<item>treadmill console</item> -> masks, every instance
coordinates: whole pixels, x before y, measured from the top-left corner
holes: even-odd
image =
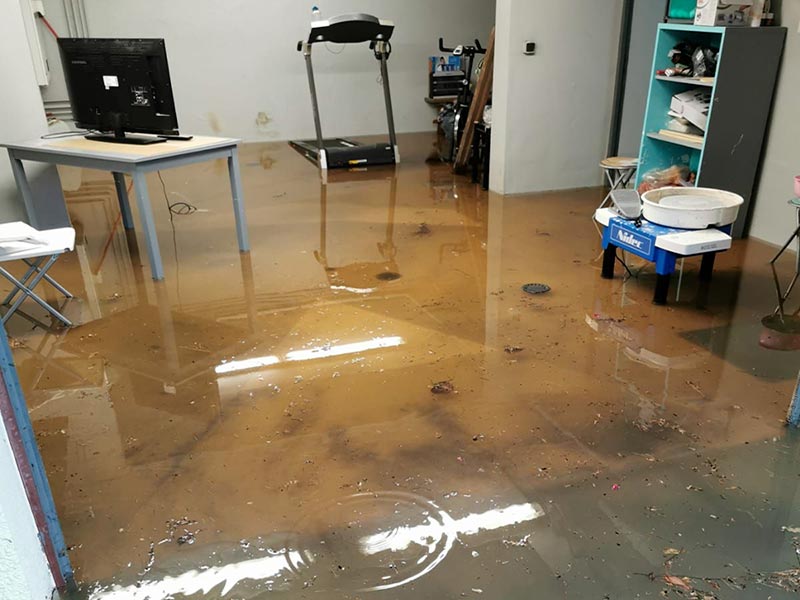
[[[391,38],[394,28],[394,22],[380,19],[372,15],[358,13],[341,15],[325,20],[312,22],[307,44],[312,44],[322,42],[329,42],[347,44],[377,41],[387,41]]]

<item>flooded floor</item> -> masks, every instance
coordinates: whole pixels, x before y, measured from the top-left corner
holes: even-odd
[[[149,181],[167,279],[153,283],[140,236],[122,230],[111,177],[98,172],[62,170],[79,247],[54,267],[56,277],[77,295],[65,312],[80,325],[66,332],[36,326],[45,316],[34,308],[9,322],[15,357],[81,589],[72,599],[273,598],[532,598],[795,598],[798,584],[800,438],[782,424],[799,369],[796,354],[760,348],[761,320],[775,305],[767,245],[743,241],[719,258],[710,290],[698,288],[699,260],[687,259],[679,292],[673,284],[668,307],[653,306],[654,269],[629,260],[634,278],[600,279],[600,240],[590,218],[603,193],[598,189],[504,198],[488,194],[439,164],[425,164],[429,136],[407,136],[401,139],[405,163],[397,169],[335,174],[323,185],[315,168],[283,144],[246,145],[241,156],[252,253],[239,255],[225,167],[220,161],[163,173],[164,190],[155,176]],[[170,217],[162,190],[170,202],[188,202],[198,211]],[[553,291],[533,297],[520,290],[530,282],[547,283]]]

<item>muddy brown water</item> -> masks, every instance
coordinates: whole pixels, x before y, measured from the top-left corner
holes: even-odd
[[[631,260],[635,278],[600,279],[600,241],[589,217],[603,195],[596,189],[504,198],[486,193],[441,165],[425,164],[430,136],[403,136],[403,166],[335,175],[323,186],[314,167],[282,143],[243,146],[243,173],[252,252],[238,253],[225,171],[210,163],[163,173],[170,200],[192,202],[199,211],[170,219],[156,178],[150,181],[166,280],[151,281],[141,237],[121,230],[112,180],[103,173],[82,171],[80,187],[67,195],[79,246],[55,267],[56,276],[78,296],[65,310],[79,325],[69,331],[45,331],[34,308],[8,323],[16,360],[81,590],[73,598],[112,599],[225,598],[655,598],[681,590],[659,578],[668,571],[721,598],[794,598],[785,587],[748,581],[744,591],[702,580],[797,568],[794,539],[800,536],[798,436],[782,424],[798,370],[797,354],[759,347],[762,318],[774,309],[768,246],[743,241],[718,258],[714,282],[705,294],[697,285],[698,260],[687,259],[679,302],[673,286],[669,307],[652,306],[654,272]],[[550,293],[531,297],[520,288],[531,281],[550,284]],[[433,395],[432,385],[446,380],[454,389]],[[665,567],[665,548],[682,551]],[[266,154],[280,167],[260,168]]]

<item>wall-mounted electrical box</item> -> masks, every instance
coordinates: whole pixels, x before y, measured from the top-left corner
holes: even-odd
[[[22,11],[22,14],[27,36],[31,59],[33,63],[38,86],[47,86],[50,82],[50,74],[49,67],[43,44],[41,37],[42,33],[36,14],[40,12],[43,16],[45,10],[42,0],[19,0]]]
[[[527,55],[535,55],[536,51],[536,43],[531,41],[526,41],[524,44],[524,54]]]

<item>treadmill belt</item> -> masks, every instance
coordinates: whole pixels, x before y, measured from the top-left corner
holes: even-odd
[[[352,141],[341,138],[323,139],[324,148],[328,149],[347,148],[355,148],[362,145],[357,142]],[[315,151],[318,149],[318,145],[317,140],[307,140],[293,141],[292,145],[298,146],[304,149]]]
[[[326,168],[355,168],[368,166],[393,164],[396,162],[394,148],[387,143],[371,144],[362,144],[341,138],[323,139],[327,157]],[[292,146],[312,162],[318,162],[319,149],[316,140],[301,140],[289,142]]]

